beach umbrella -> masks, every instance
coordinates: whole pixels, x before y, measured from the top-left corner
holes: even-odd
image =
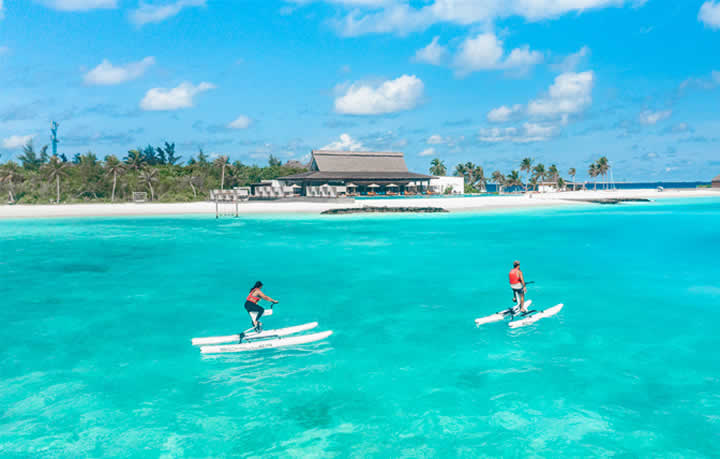
[[[358,188],[356,187],[358,186],[353,183],[350,183],[346,184],[346,187],[349,188]]]
[[[297,184],[293,184],[289,186],[292,188],[296,189],[300,189],[303,187]]]
[[[380,186],[376,184],[373,183],[373,184],[368,185],[368,188],[379,188]]]
[[[414,183],[410,183],[406,185],[406,188],[417,188],[417,187]]]
[[[395,183],[391,183],[386,185],[387,188],[398,188],[398,185],[394,184]]]

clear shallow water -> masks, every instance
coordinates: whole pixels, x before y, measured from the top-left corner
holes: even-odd
[[[635,205],[419,216],[248,218],[219,220],[193,217],[0,221],[0,291],[3,346],[0,350],[0,456],[109,456],[357,456],[393,457],[601,456],[710,457],[717,454],[720,424],[720,336],[715,315],[720,304],[720,199],[702,199]],[[335,330],[328,341],[301,347],[204,358],[189,343],[190,338],[243,330],[248,320],[241,304],[252,282],[263,279],[267,293],[281,300],[266,329],[319,320],[318,330]],[[529,294],[538,306],[566,303],[560,315],[516,331],[501,323],[475,328],[472,320],[510,305],[506,277],[512,259],[521,258],[527,278],[536,282]]]

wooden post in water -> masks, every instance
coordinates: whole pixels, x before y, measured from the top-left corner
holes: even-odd
[[[216,219],[220,218],[219,217],[219,211],[218,200],[217,193],[214,193],[215,202],[216,212]]]
[[[233,197],[235,204],[235,217],[238,218],[239,216],[238,196],[238,194],[237,190],[233,190]]]

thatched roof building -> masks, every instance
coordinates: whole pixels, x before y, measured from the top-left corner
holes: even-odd
[[[720,175],[719,175],[712,179],[712,187],[715,188],[720,188]]]
[[[432,176],[410,172],[407,167],[402,153],[394,152],[370,152],[313,150],[309,171],[277,179],[290,184],[296,184],[307,186],[326,184],[335,185],[345,185],[352,184],[362,189],[371,185],[377,185],[382,188],[388,185],[407,186],[410,182],[423,183],[427,186]]]

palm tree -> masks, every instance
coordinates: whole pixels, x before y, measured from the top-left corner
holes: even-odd
[[[466,168],[464,164],[457,164],[456,167],[454,176],[461,176],[465,178],[467,181],[467,173]]]
[[[141,150],[139,148],[137,149],[129,150],[127,155],[124,159],[125,164],[127,165],[127,169],[137,171],[141,169],[145,161]]]
[[[537,182],[539,181],[541,182],[545,180],[547,176],[547,172],[544,165],[540,163],[533,168],[533,172],[534,184],[536,188],[537,186]]]
[[[492,179],[491,180],[497,185],[498,189],[498,193],[502,193],[502,189],[506,182],[504,175],[498,170],[496,170],[491,175]]]
[[[436,158],[431,161],[431,166],[429,170],[430,174],[437,176],[443,176],[447,173],[447,169],[443,161],[438,158]]]
[[[473,165],[471,172],[473,184],[479,184],[478,190],[482,192],[486,191],[486,184],[487,180],[484,175],[484,170],[481,166],[477,165],[477,166]],[[472,164],[471,162],[467,164]]]
[[[14,184],[20,176],[21,178],[19,166],[13,161],[9,161],[0,168],[0,183],[8,183],[8,203],[14,203],[15,201]]]
[[[558,177],[557,180],[557,185],[559,190],[563,190],[563,188],[567,185],[562,177]]]
[[[214,164],[217,167],[221,168],[221,190],[225,189],[224,188],[224,184],[225,170],[229,162],[229,157],[225,155],[222,155],[215,159]],[[271,157],[272,159],[272,154]]]
[[[66,176],[67,174],[66,168],[69,167],[69,163],[63,162],[57,155],[53,155],[50,159],[48,163],[43,166],[45,174],[49,182],[50,181],[55,180],[56,184],[56,204],[59,204],[60,200],[60,180],[62,176]]]
[[[113,181],[111,197],[111,202],[114,202],[117,180],[117,176],[122,174],[125,170],[125,166],[113,155],[109,155],[105,157],[105,162],[104,167],[106,172],[106,176],[113,175]]]
[[[512,170],[510,174],[507,175],[505,182],[506,186],[511,187],[523,187],[524,185],[519,173],[518,170]]]
[[[528,176],[532,169],[532,165],[535,159],[527,157],[521,161],[520,166],[520,171],[526,173],[526,181],[528,177]],[[527,188],[525,188],[525,191],[527,191]]]
[[[548,172],[547,174],[550,180],[552,181],[556,181],[559,177],[559,173],[558,169],[555,164],[553,164],[548,168]]]
[[[605,184],[605,188],[607,189],[607,181],[605,177],[608,172],[610,168],[609,161],[606,156],[602,156],[597,162],[598,172],[603,178],[603,180]]]
[[[149,188],[151,192],[151,200],[154,200],[154,189],[152,184],[158,182],[157,173],[157,169],[149,167],[141,169],[139,177]]]
[[[571,178],[572,176],[573,186],[573,192],[575,189],[575,183],[576,169],[574,168],[570,168],[568,172],[568,174]]]
[[[592,163],[589,167],[588,172],[589,176],[593,179],[594,183],[594,191],[596,191],[596,178],[599,174],[599,168],[597,164],[596,163]]]
[[[46,145],[42,147],[39,153],[34,150],[32,141],[29,141],[23,148],[23,153],[17,157],[22,163],[22,167],[27,170],[37,171],[48,160],[47,151],[48,146]]]

